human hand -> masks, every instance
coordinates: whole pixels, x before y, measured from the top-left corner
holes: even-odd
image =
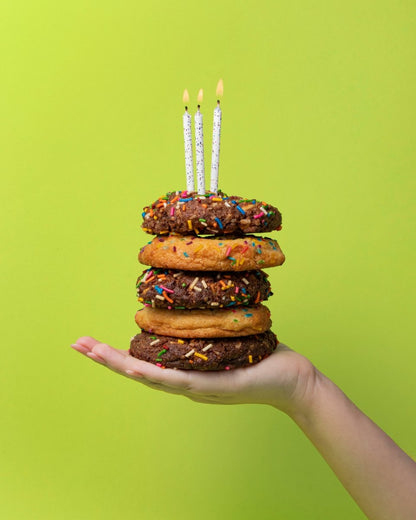
[[[291,415],[301,411],[303,406],[307,406],[308,396],[312,393],[316,374],[314,366],[303,356],[293,351],[280,342],[275,352],[259,363],[252,366],[227,371],[209,372],[186,370],[163,369],[155,365],[137,359],[129,355],[128,350],[118,350],[91,337],[80,337],[72,347],[82,354],[116,372],[153,388],[175,394],[181,394],[196,402],[219,404],[239,404],[250,403],[269,404]]]

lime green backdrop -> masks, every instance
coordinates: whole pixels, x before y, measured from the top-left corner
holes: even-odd
[[[352,520],[365,518],[314,449],[287,417],[266,406],[206,406],[148,389],[97,366],[68,348],[80,335],[91,335],[123,349],[135,333],[137,251],[148,238],[139,228],[140,209],[162,193],[185,186],[182,128],[182,91],[189,88],[193,113],[198,89],[204,88],[206,162],[209,167],[212,120],[217,79],[224,77],[223,122],[219,185],[224,191],[271,201],[283,212],[284,227],[276,236],[288,259],[284,266],[269,271],[275,295],[269,303],[278,338],[306,355],[410,454],[416,456],[414,313],[414,224],[416,41],[414,28],[416,4],[409,0],[285,2],[271,1],[156,2],[101,0],[5,0],[0,4],[0,46],[1,298],[2,342],[0,373],[1,408],[0,517],[10,520],[169,519],[325,519]]]

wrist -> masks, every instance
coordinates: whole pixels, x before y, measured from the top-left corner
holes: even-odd
[[[326,384],[326,378],[316,367],[312,365],[312,368],[305,381],[301,382],[296,390],[291,406],[287,413],[287,414],[294,422],[300,426],[312,420],[316,407],[319,407],[320,396],[324,390],[322,389]]]
[[[306,416],[310,411],[315,400],[318,389],[321,384],[321,379],[324,377],[307,358],[293,351],[285,353],[290,357],[290,370],[285,374],[289,374],[287,378],[282,378],[276,392],[273,392],[272,398],[269,402],[272,406],[285,413],[294,420],[298,417]]]
[[[334,406],[338,409],[345,406],[349,409],[352,404],[342,391],[327,377],[314,367],[314,375],[309,381],[307,389],[303,395],[303,397],[291,411],[292,412],[288,414],[297,425],[305,432],[314,428],[316,424],[321,422],[323,414],[325,418]]]

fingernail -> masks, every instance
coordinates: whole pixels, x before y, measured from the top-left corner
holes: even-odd
[[[77,344],[72,344],[71,347],[72,348],[77,351],[81,353],[85,354],[89,351],[88,348],[85,347]]]
[[[87,352],[86,355],[92,359],[100,363],[105,364],[105,360],[97,355],[93,352]]]
[[[131,370],[126,370],[126,374],[133,376],[137,378],[141,378],[143,377],[142,374],[139,373],[135,371]]]

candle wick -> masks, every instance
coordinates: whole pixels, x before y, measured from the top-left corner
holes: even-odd
[[[217,103],[219,106],[220,104],[220,100],[218,98]]]
[[[188,107],[186,105],[185,107],[185,111],[188,111]]]
[[[200,109],[200,105],[197,105],[197,109],[199,110]]]

